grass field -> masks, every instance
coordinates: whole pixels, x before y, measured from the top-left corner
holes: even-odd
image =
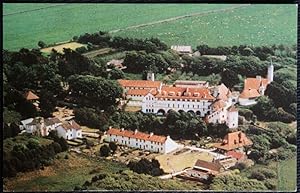
[[[73,50],[75,50],[77,48],[85,46],[86,45],[75,42],[69,42],[71,43],[66,43],[59,45],[49,47],[41,49],[41,52],[47,53],[51,53],[51,52],[53,49],[57,51],[59,53],[63,53],[63,49],[65,48],[69,48]]]
[[[93,175],[93,169],[96,173],[101,171],[106,172],[116,172],[125,168],[127,168],[121,164],[107,161],[99,161],[76,155],[75,153],[69,154],[69,159],[64,159],[64,153],[60,153],[61,158],[56,160],[54,164],[45,168],[44,170],[38,170],[31,172],[23,173],[19,173],[17,177],[10,179],[6,179],[4,182],[5,187],[4,190],[25,191],[61,191],[59,190],[67,191],[73,191],[75,186],[82,186],[85,181],[90,181]]]
[[[278,190],[285,191],[295,191],[297,180],[297,167],[296,163],[297,159],[295,156],[295,158],[287,160],[284,161],[279,163],[278,174],[279,177],[278,182]]]
[[[37,47],[37,42],[41,40],[48,44],[69,40],[74,36],[87,32],[106,31],[111,31],[121,29],[127,29],[113,34],[118,35],[143,38],[152,36],[160,38],[169,44],[189,44],[194,46],[203,43],[213,46],[222,45],[256,44],[255,45],[279,43],[288,44],[296,44],[296,12],[297,10],[295,5],[253,5],[224,12],[220,10],[237,6],[230,4],[219,5],[213,4],[187,4],[183,5],[173,4],[136,4],[132,5],[126,4],[62,4],[58,5],[48,4],[4,4],[4,14],[3,18],[4,30],[3,36],[5,49],[16,50],[22,47],[26,47],[30,48]],[[192,15],[194,14],[204,14],[178,19],[174,18],[186,15]],[[158,23],[162,20],[171,19],[162,23]],[[136,28],[129,27],[138,25],[143,25]],[[148,23],[159,22],[149,26]],[[214,10],[214,14],[206,12]]]

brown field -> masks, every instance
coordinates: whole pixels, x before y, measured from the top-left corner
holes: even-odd
[[[63,53],[63,48],[69,48],[73,50],[75,50],[75,49],[86,45],[75,42],[68,42],[70,43],[66,43],[55,46],[45,48],[41,49],[41,52],[47,53],[51,53],[52,49],[54,49],[59,53]]]
[[[199,159],[207,161],[212,161],[213,157],[213,156],[206,152],[199,152],[191,151],[187,151],[177,155],[171,154],[160,155],[155,158],[159,161],[161,167],[164,171],[164,172],[168,173],[180,171],[188,167],[193,167],[197,159]]]

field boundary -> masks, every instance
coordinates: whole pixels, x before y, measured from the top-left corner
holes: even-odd
[[[212,14],[212,13],[225,12],[240,8],[246,7],[252,5],[250,4],[243,4],[241,5],[234,6],[232,7],[219,9],[202,12],[195,13],[179,16],[173,17],[166,19],[156,21],[147,23],[130,26],[125,28],[117,29],[109,31],[109,33],[116,33],[122,31],[124,31],[137,28],[146,27],[151,25],[162,24],[160,23],[165,23],[178,20],[180,19],[184,19],[186,18],[198,16]]]
[[[25,13],[36,11],[50,8],[59,6],[68,5],[66,4],[58,4],[54,5],[50,5],[45,7],[41,7],[39,8],[27,10],[15,12],[4,14],[3,13],[3,17],[6,16],[15,15]]]

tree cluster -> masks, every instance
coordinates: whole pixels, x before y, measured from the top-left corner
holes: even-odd
[[[151,161],[145,158],[140,159],[142,160],[136,161],[130,161],[127,166],[133,171],[140,174],[147,174],[153,176],[159,176],[163,174],[164,173],[160,166],[159,162],[157,160],[153,159]]]
[[[31,171],[38,168],[42,168],[44,166],[50,165],[56,154],[63,151],[66,151],[68,147],[65,140],[57,137],[51,144],[45,145],[41,145],[37,139],[31,138],[28,140],[27,144],[14,144],[12,151],[8,152],[4,151],[3,160],[3,171],[4,177],[12,177],[16,176],[17,172]]]

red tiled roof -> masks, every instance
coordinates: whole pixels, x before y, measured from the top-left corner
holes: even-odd
[[[158,88],[160,87],[162,83],[159,81],[140,80],[129,80],[119,79],[118,81],[121,86],[124,87],[130,87],[147,88]]]
[[[150,92],[153,94],[157,93],[156,92],[156,90],[152,89],[129,89],[126,94],[129,95],[140,95],[145,96]]]
[[[27,101],[28,100],[37,100],[40,98],[31,91],[27,91],[24,95]]]
[[[241,93],[239,97],[242,98],[247,98],[245,99],[251,98],[255,98],[260,96],[259,92],[255,89],[247,89],[249,90],[244,89],[242,93]]]
[[[181,99],[190,99],[213,100],[214,98],[210,93],[210,91],[206,88],[189,88],[181,87],[167,86],[163,86],[161,90],[162,91],[155,96],[158,98],[162,98]]]
[[[245,155],[245,154],[239,152],[233,151],[229,151],[225,154],[228,156],[232,156],[230,157],[235,158],[238,160],[242,159]]]
[[[229,112],[233,112],[238,111],[235,106],[231,106],[228,110]]]
[[[223,142],[224,143],[218,143],[214,144],[215,147],[221,149],[227,150],[227,151],[235,149],[240,147],[252,145],[253,144],[251,140],[247,138],[245,134],[243,132],[239,131],[235,132],[229,133],[224,137]]]
[[[80,124],[79,126],[73,119],[72,121],[64,123],[61,125],[63,129],[64,128],[66,131],[69,130],[73,129],[77,130],[81,130]]]
[[[58,118],[54,117],[55,118],[49,118],[45,119],[45,124],[48,125],[54,125],[56,123],[61,123],[61,122]]]
[[[218,163],[203,161],[205,160],[200,160],[198,159],[195,164],[194,166],[199,167],[205,168],[216,172],[220,172],[220,171],[222,167],[222,165]]]
[[[268,84],[268,79],[264,78],[259,79],[257,78],[246,78],[244,82],[244,89],[254,89],[259,90],[259,88],[262,84],[265,88]]]
[[[224,100],[225,102],[228,98],[229,95],[230,97],[231,92],[223,83],[222,84],[218,86],[218,90],[219,94],[217,98],[220,99]]]
[[[218,99],[220,100],[216,100],[212,105],[212,106],[214,110],[218,110],[223,108],[227,105],[226,104],[223,100]]]
[[[148,134],[137,131],[137,133],[133,132],[135,131],[124,130],[112,128],[107,131],[107,134],[110,134],[120,136],[133,138],[140,139],[147,141],[151,141],[155,142],[164,143],[166,141],[167,137],[163,136],[155,135],[150,136],[150,134]]]

